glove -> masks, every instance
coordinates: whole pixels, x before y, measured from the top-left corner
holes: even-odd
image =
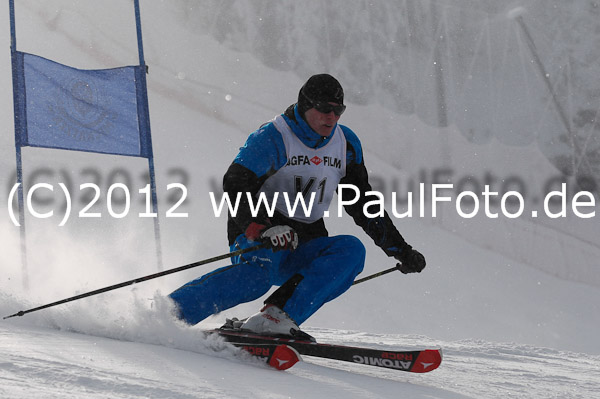
[[[294,229],[288,226],[283,225],[279,225],[267,228],[267,226],[253,222],[247,227],[245,234],[250,241],[257,241],[259,240],[267,242],[271,245],[271,249],[275,252],[282,250],[295,250],[298,245],[298,236]]]
[[[295,250],[298,245],[298,238],[297,234],[294,229],[288,226],[282,225],[277,225],[279,226],[274,226],[266,230],[262,233],[260,237],[265,241],[270,242],[273,252],[281,250]]]
[[[404,274],[411,273],[420,273],[424,269],[426,265],[426,261],[423,255],[418,251],[414,249],[409,245],[408,244],[393,257],[401,262],[398,266],[399,270]]]

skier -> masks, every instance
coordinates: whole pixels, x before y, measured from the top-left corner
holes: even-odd
[[[311,339],[298,327],[324,304],[344,293],[363,269],[366,249],[358,238],[348,235],[329,236],[322,218],[339,183],[354,185],[361,193],[359,201],[344,209],[387,255],[401,261],[401,271],[405,273],[421,272],[426,264],[424,256],[407,244],[386,213],[383,217],[369,218],[364,215],[365,193],[371,190],[360,141],[352,130],[337,123],[346,108],[342,86],[329,74],[319,74],[309,78],[299,91],[297,103],[290,106],[283,113],[251,134],[224,176],[223,188],[232,200],[242,193],[237,215],[228,217],[228,238],[231,252],[266,242],[270,246],[234,258],[233,263],[243,262],[237,266],[218,269],[186,284],[169,295],[177,306],[179,318],[190,324],[195,324],[209,316],[237,305],[260,298],[274,286],[280,286],[265,301],[261,311],[236,325],[255,333]],[[256,199],[262,194],[271,200],[277,195],[275,211],[271,218],[263,205],[257,216],[253,217],[246,192]],[[314,198],[311,214],[306,215],[303,210],[289,214],[283,193],[287,194],[291,204],[300,192],[309,204],[311,194]]]

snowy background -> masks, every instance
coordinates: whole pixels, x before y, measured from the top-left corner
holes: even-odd
[[[568,202],[579,189],[593,192],[597,203],[600,189],[599,59],[600,7],[596,1],[429,1],[342,2],[208,1],[141,1],[151,120],[158,188],[164,269],[226,253],[225,217],[214,218],[208,192],[219,192],[222,175],[249,133],[296,101],[299,86],[313,73],[328,72],[339,78],[345,89],[348,109],[341,120],[360,136],[373,187],[387,196],[398,193],[400,210],[406,209],[406,191],[415,195],[414,217],[395,220],[406,240],[425,254],[429,264],[421,275],[393,274],[356,286],[308,320],[305,327],[321,340],[395,347],[442,346],[446,354],[441,368],[426,376],[403,375],[317,362],[311,359],[283,374],[239,362],[235,350],[201,339],[198,329],[219,324],[227,315],[246,316],[257,311],[261,301],[243,305],[188,329],[172,322],[160,297],[223,262],[0,323],[0,396],[9,398],[42,397],[366,397],[393,397],[404,391],[408,397],[593,397],[600,389],[600,272],[600,230],[597,217],[583,220],[567,208],[566,218],[542,217],[544,195],[568,182]],[[145,207],[137,190],[143,187],[147,162],[139,159],[31,148],[22,150],[26,188],[37,182],[69,184],[78,211],[91,200],[77,189],[80,183],[95,182],[104,190],[103,199],[92,209],[103,214],[101,219],[72,218],[60,228],[64,199],[56,192],[41,191],[34,199],[39,212],[54,210],[56,216],[43,220],[26,216],[28,267],[22,271],[18,228],[11,225],[6,204],[15,173],[8,6],[0,9],[6,53],[0,59],[0,114],[4,123],[0,143],[1,252],[0,303],[1,316],[157,271],[152,221],[136,217]],[[78,68],[105,68],[138,63],[132,3],[124,0],[84,1],[18,1],[16,5],[17,48]],[[482,208],[473,220],[459,217],[453,203],[439,204],[435,219],[428,207],[419,218],[418,183],[453,183],[453,199],[462,189],[481,193],[485,184],[501,194],[514,189],[525,196],[525,212],[520,218],[488,218]],[[394,265],[347,216],[327,220],[331,234],[356,234],[368,247],[365,276]],[[106,189],[117,180],[129,184],[134,201],[128,218],[112,219],[106,209]],[[188,188],[186,200],[176,211],[189,213],[187,218],[166,218],[165,213],[182,194],[165,186],[178,181]],[[498,200],[492,210],[500,213]]]

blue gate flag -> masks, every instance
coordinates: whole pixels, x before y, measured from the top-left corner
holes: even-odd
[[[152,156],[151,152],[149,116],[145,100],[146,92],[140,75],[145,73],[145,66],[130,66],[98,70],[84,70],[74,68],[34,55],[17,51],[15,60],[17,117],[15,126],[17,139],[21,146],[40,147],[142,157],[148,158]]]

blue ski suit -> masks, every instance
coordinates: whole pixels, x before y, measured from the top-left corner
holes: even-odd
[[[239,193],[243,193],[237,214],[228,218],[228,236],[231,252],[259,244],[248,240],[244,233],[252,222],[268,226],[288,225],[298,233],[299,245],[295,251],[285,250],[274,252],[270,249],[261,249],[233,258],[231,263],[240,265],[223,267],[189,282],[169,295],[178,307],[178,317],[190,324],[195,324],[209,316],[242,303],[255,300],[266,294],[272,286],[280,286],[264,302],[282,308],[299,326],[324,304],[339,296],[351,286],[356,276],[363,270],[365,259],[365,248],[358,238],[349,235],[329,236],[322,218],[309,223],[293,219],[277,210],[271,218],[263,208],[255,217],[245,196],[248,191],[255,197],[267,179],[290,162],[282,135],[273,122],[269,122],[250,135],[224,176],[223,188],[232,200]],[[406,247],[410,248],[393,224],[387,213],[383,217],[368,218],[364,215],[365,193],[372,190],[363,160],[361,144],[355,133],[345,126],[339,125],[344,136],[346,145],[345,175],[339,183],[355,185],[361,194],[357,203],[345,206],[345,210],[388,256],[393,256]],[[291,105],[282,116],[293,133],[305,146],[315,149],[327,145],[335,132],[335,127],[329,137],[323,137],[313,131],[299,113],[297,105]]]

